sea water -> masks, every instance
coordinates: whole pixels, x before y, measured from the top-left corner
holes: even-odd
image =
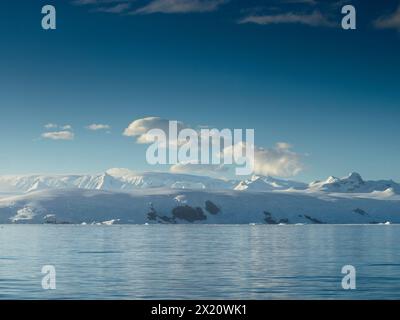
[[[124,225],[102,226],[58,225],[0,225],[0,299],[285,299],[400,299],[400,226],[394,225],[175,225]],[[342,289],[342,269],[343,265],[353,265],[356,271],[356,290],[346,290]],[[43,266],[54,266],[56,290],[43,290],[42,281],[46,274],[41,273]]]

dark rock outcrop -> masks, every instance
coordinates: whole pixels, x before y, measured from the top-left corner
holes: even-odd
[[[359,208],[357,208],[353,210],[353,212],[359,214],[363,216],[368,216],[368,213],[365,211]]]
[[[205,207],[206,211],[210,213],[211,214],[215,215],[219,213],[222,210],[219,207],[209,200],[208,199],[205,203]]]
[[[147,215],[148,220],[152,221],[156,221],[158,216],[156,211],[153,206],[151,206],[149,214],[148,212]]]
[[[192,222],[206,220],[207,218],[202,209],[198,207],[194,208],[187,205],[183,206],[181,206],[175,207],[172,211],[172,213],[173,217],[178,219],[185,220],[189,222]]]
[[[307,215],[304,215],[305,218],[316,224],[323,224],[325,223],[315,218],[311,217]]]
[[[264,221],[268,224],[279,224],[281,223],[286,224],[291,223],[288,221],[290,220],[286,218],[278,220],[277,220],[273,218],[271,213],[266,211],[263,212],[265,216]]]
[[[167,216],[159,216],[158,218],[160,219],[162,223],[176,223],[175,219]]]
[[[166,216],[162,216],[158,215],[157,211],[154,209],[153,205],[150,206],[150,210],[147,214],[147,217],[149,221],[154,221],[160,223],[176,223],[175,219],[171,217]]]
[[[264,221],[268,224],[275,224],[279,223],[277,221],[273,219],[272,214],[269,212],[265,211],[263,212],[265,216]]]

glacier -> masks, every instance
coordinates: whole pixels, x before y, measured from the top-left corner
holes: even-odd
[[[242,181],[220,179],[211,177],[161,172],[136,173],[127,169],[111,169],[99,175],[56,175],[0,176],[0,223],[71,224],[96,225],[173,223],[228,224],[371,224],[400,223],[400,185],[391,180],[366,181],[356,172],[342,178],[330,177],[325,180],[306,183],[261,176],[254,176]]]

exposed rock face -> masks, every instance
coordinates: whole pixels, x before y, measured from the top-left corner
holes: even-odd
[[[275,220],[270,212],[265,211],[263,212],[265,216],[264,221],[268,224],[278,224],[282,223],[287,224],[289,223],[289,219],[285,218],[286,219]]]
[[[207,218],[202,209],[198,207],[194,208],[187,205],[183,206],[181,206],[175,207],[172,211],[173,217],[179,219],[185,220],[189,222],[192,222],[206,220]]]
[[[272,217],[272,214],[266,211],[264,211],[264,215],[265,215],[264,221],[268,224],[277,224],[277,220],[276,222]]]
[[[322,224],[325,223],[315,218],[311,217],[307,215],[304,215],[304,217],[314,223],[318,224]]]
[[[367,216],[368,214],[367,212],[359,208],[357,208],[352,211],[363,216]]]
[[[175,219],[167,216],[159,216],[159,220],[160,219],[162,223],[176,223],[176,221],[174,220]]]
[[[210,214],[214,214],[214,215],[219,213],[221,211],[220,208],[211,201],[207,200],[205,203],[205,207],[206,211],[210,213]]]
[[[151,206],[149,214],[148,212],[147,215],[148,220],[152,221],[156,221],[158,216],[156,211],[155,210],[153,206]]]
[[[175,219],[167,216],[162,216],[158,215],[157,211],[154,208],[152,204],[150,207],[150,212],[147,213],[147,218],[149,221],[153,221],[159,223],[176,223]]]

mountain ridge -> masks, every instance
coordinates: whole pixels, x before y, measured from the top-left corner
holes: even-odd
[[[30,175],[0,176],[0,193],[23,193],[49,189],[67,189],[72,188],[94,190],[130,191],[140,189],[164,188],[175,189],[214,190],[234,190],[246,192],[286,191],[299,191],[331,193],[363,193],[382,192],[389,190],[395,194],[400,194],[400,185],[392,180],[383,180],[371,181],[363,180],[360,174],[353,172],[347,176],[340,178],[330,176],[326,180],[307,183],[290,180],[280,179],[270,176],[255,175],[243,180],[227,180],[205,176],[164,172],[146,172],[138,173],[128,169],[114,168],[96,175]]]

